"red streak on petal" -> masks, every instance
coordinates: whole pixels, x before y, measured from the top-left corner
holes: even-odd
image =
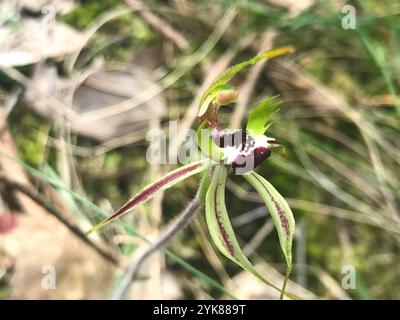
[[[257,176],[253,175],[260,183],[264,189],[268,194],[273,202],[278,212],[280,218],[281,224],[284,229],[286,236],[289,237],[289,223],[284,210],[280,204],[279,204],[268,190],[260,180]]]
[[[217,204],[218,192],[219,188],[217,187],[221,184],[218,184],[215,191],[214,196],[214,205],[216,212],[215,211],[217,223],[221,233],[223,241],[225,244],[225,246],[228,250],[231,255],[234,256],[235,252],[234,248],[230,240],[227,232],[221,220],[221,213],[218,208]]]
[[[129,209],[142,202],[146,200],[153,194],[161,188],[170,182],[194,170],[200,166],[202,166],[202,163],[199,163],[180,171],[175,172],[167,176],[148,187],[138,194],[115,212],[115,213],[106,219],[105,223],[119,216]]]
[[[281,222],[282,225],[285,231],[287,237],[288,235],[289,237],[289,224],[287,219],[285,215],[285,211],[284,210],[276,200],[271,196],[271,198],[275,205],[277,209]]]

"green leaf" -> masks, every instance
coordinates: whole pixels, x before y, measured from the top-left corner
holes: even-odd
[[[192,175],[196,174],[209,168],[212,164],[211,160],[208,159],[190,163],[177,169],[170,172],[163,177],[158,180],[147,186],[140,192],[132,198],[121,207],[114,213],[106,219],[101,222],[86,233],[89,234],[97,230],[105,225],[111,221],[127,213],[139,205],[146,202],[151,199],[160,191],[167,189]]]
[[[238,243],[225,206],[225,185],[227,174],[227,168],[218,164],[215,168],[214,174],[206,196],[205,208],[207,225],[212,239],[219,251],[228,258],[239,265],[245,270],[251,273],[261,280],[261,281],[279,291],[281,290],[267,280],[259,273],[255,269],[251,263],[243,253]]]
[[[257,191],[260,195],[268,209],[276,227],[278,234],[281,248],[284,254],[287,264],[287,269],[288,269],[282,291],[283,291],[292,268],[292,244],[295,227],[295,222],[292,211],[286,201],[272,185],[265,178],[253,171],[243,175]]]
[[[279,109],[279,102],[276,95],[264,101],[255,107],[253,109],[249,117],[246,128],[253,137],[259,136],[264,134],[268,129],[271,124],[271,120],[273,116]]]
[[[200,105],[200,107],[198,113],[198,117],[200,117],[204,114],[205,114],[210,104],[215,98],[217,96],[218,90],[215,90],[215,91],[211,93],[207,96],[205,98]]]
[[[288,46],[290,47],[285,47],[279,48],[272,50],[266,51],[252,58],[235,65],[228,69],[218,77],[210,87],[206,91],[203,95],[200,101],[199,116],[200,116],[206,112],[209,105],[209,103],[205,103],[206,100],[211,102],[216,95],[218,90],[225,85],[239,72],[243,69],[260,61],[265,59],[267,60],[283,55],[293,52],[295,48]],[[212,98],[209,97],[211,94]]]

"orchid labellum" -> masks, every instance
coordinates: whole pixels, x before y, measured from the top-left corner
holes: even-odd
[[[292,242],[295,224],[292,212],[285,200],[271,184],[263,177],[255,172],[255,168],[271,155],[272,149],[278,145],[274,138],[264,135],[271,124],[271,118],[278,110],[278,104],[276,98],[271,98],[256,106],[251,112],[245,129],[232,131],[222,130],[218,117],[218,111],[221,106],[235,102],[239,94],[237,90],[227,84],[242,69],[264,59],[269,59],[294,51],[289,47],[264,52],[259,55],[232,67],[219,76],[201,98],[198,115],[200,122],[198,130],[198,145],[206,156],[204,159],[190,163],[170,172],[160,179],[144,188],[135,196],[109,217],[94,227],[88,233],[95,231],[109,222],[121,216],[154,197],[158,191],[162,191],[195,174],[205,171],[208,178],[202,179],[201,190],[207,190],[204,194],[206,221],[212,239],[216,246],[222,254],[258,278],[265,283],[281,292],[281,298],[285,295],[295,297],[285,292],[286,283],[292,267]],[[225,204],[225,187],[227,176],[231,173],[242,176],[252,185],[266,205],[275,225],[279,238],[280,245],[287,264],[287,272],[282,289],[277,288],[256,270],[241,250],[229,218]]]

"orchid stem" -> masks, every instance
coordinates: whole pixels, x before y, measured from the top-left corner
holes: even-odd
[[[201,184],[195,196],[174,222],[170,225],[157,241],[153,243],[141,254],[130,262],[122,279],[121,283],[113,295],[113,299],[119,300],[124,298],[132,282],[135,278],[140,269],[143,264],[151,255],[164,246],[181,230],[183,229],[200,210],[202,206],[200,199],[201,186],[203,183]],[[201,182],[205,181],[204,176]]]
[[[282,300],[283,300],[283,295],[284,297],[286,287],[291,271],[292,267],[290,266],[288,266],[284,280],[281,291],[279,299]]]

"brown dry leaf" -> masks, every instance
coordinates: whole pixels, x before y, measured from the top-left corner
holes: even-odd
[[[61,92],[66,92],[78,84],[73,94],[72,107],[75,118],[72,124],[72,129],[77,133],[103,141],[113,138],[117,138],[134,133],[146,128],[150,120],[165,115],[166,111],[166,102],[161,94],[148,98],[146,102],[136,103],[135,98],[150,88],[158,88],[157,84],[153,78],[150,70],[141,66],[132,66],[111,70],[105,70],[102,62],[99,58],[85,73],[65,79],[60,79],[55,68],[40,63],[36,65],[31,79],[32,84],[27,86],[24,98],[26,104],[42,117],[54,121],[59,118],[60,113],[54,112],[54,104],[49,103],[49,97],[53,97],[60,101],[65,100]],[[126,104],[127,108],[121,112],[114,112],[122,102]],[[64,105],[65,110],[69,107]]]
[[[4,233],[0,233],[0,266],[6,265],[9,275],[10,298],[29,299],[67,299],[106,298],[109,288],[113,271],[113,267],[74,235],[62,224],[35,202],[23,194],[13,193],[19,204],[21,213],[15,214],[15,223],[13,228]],[[10,179],[33,189],[35,188],[30,182],[25,173],[16,161],[3,156],[0,160],[0,166],[6,176]],[[1,135],[0,140],[0,151],[13,157],[18,157],[13,141],[5,125],[5,114],[1,111],[0,116]],[[50,268],[54,268],[56,277],[54,289],[46,287]],[[67,218],[73,220],[73,215],[65,208],[61,208]],[[53,192],[51,202],[61,204]],[[2,192],[1,196],[4,201],[7,192]]]
[[[166,104],[164,99],[161,95],[149,96],[144,103],[135,101],[135,97],[139,96],[148,89],[157,86],[153,79],[150,70],[140,66],[131,66],[117,70],[103,70],[89,75],[85,81],[79,86],[75,92],[73,100],[73,110],[80,115],[85,126],[89,126],[101,131],[102,134],[110,138],[125,135],[138,130],[145,128],[150,120],[165,115],[166,109]],[[119,104],[129,100],[127,108],[120,112],[117,109]]]
[[[31,210],[31,212],[17,215],[17,224],[12,231],[5,234],[0,234],[0,246],[13,261],[13,266],[9,283],[11,298],[26,299],[66,299],[107,298],[112,272],[112,267],[73,235],[53,217],[46,213],[38,210]],[[51,267],[54,267],[56,278],[54,290],[42,286],[46,284],[47,277]]]
[[[0,65],[4,67],[21,66],[35,63],[49,58],[62,59],[71,54],[79,50],[85,42],[86,36],[82,33],[63,23],[48,20],[48,18],[39,19],[23,18],[17,22],[16,26],[6,24],[0,27]]]

